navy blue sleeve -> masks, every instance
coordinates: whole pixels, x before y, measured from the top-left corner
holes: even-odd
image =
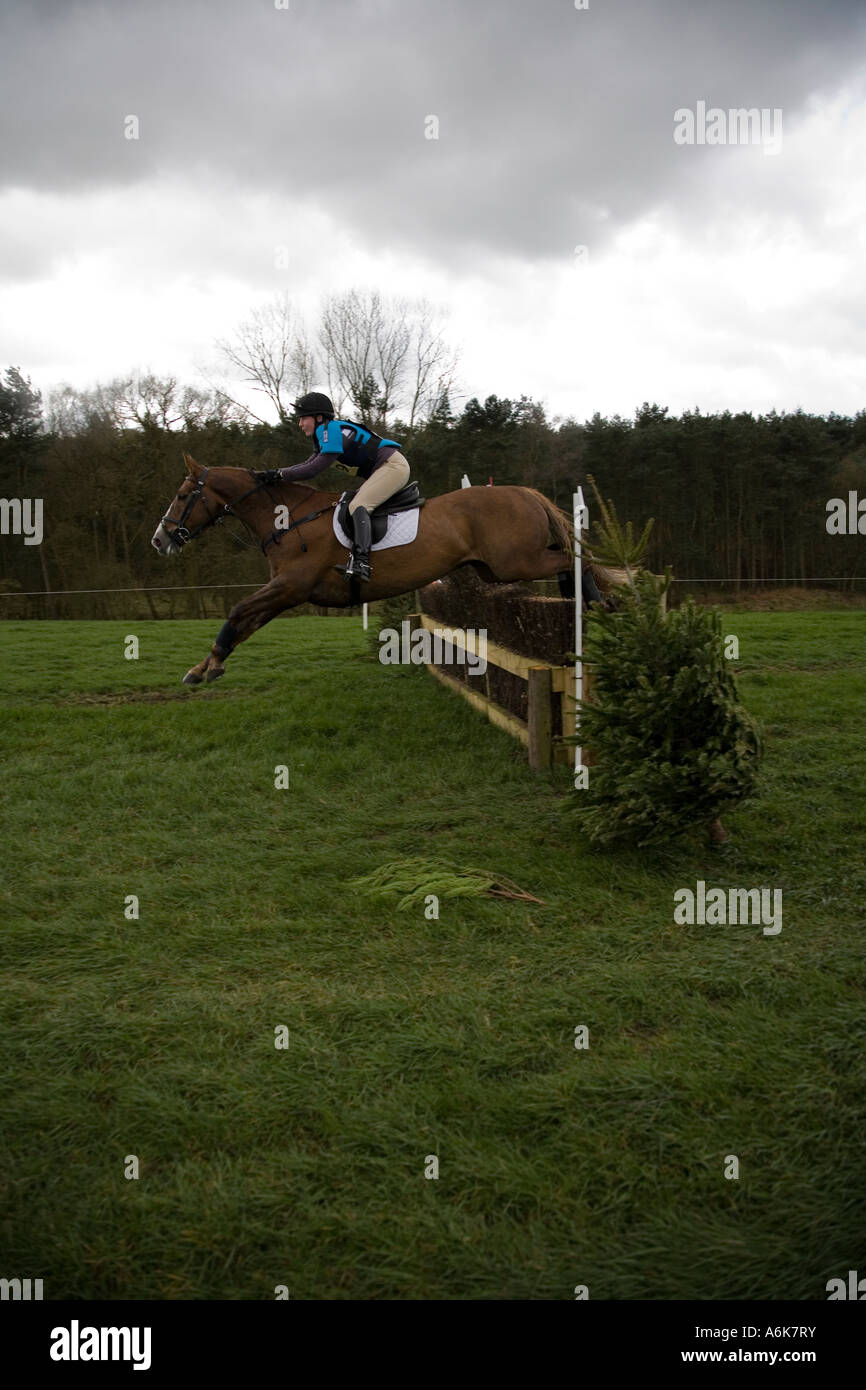
[[[305,479],[315,476],[331,466],[331,458],[321,453],[317,453],[301,463],[280,469],[280,474],[283,481],[291,481]]]

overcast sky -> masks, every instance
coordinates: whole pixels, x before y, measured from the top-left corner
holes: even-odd
[[[866,403],[866,2],[848,0],[592,0],[581,10],[570,0],[354,0],[3,0],[0,22],[0,365],[17,364],[44,391],[63,381],[82,387],[141,368],[193,382],[248,311],[285,289],[313,327],[323,294],[353,286],[426,296],[448,312],[447,335],[462,352],[456,405],[472,395],[531,395],[554,415],[631,414],[644,398],[681,409],[857,411]],[[699,103],[726,115],[713,134],[725,143],[677,143],[683,109],[699,115]],[[764,139],[739,144],[728,111],[743,107],[765,112]],[[138,140],[124,138],[130,115],[138,118]],[[278,247],[287,247],[288,268],[277,268]]]

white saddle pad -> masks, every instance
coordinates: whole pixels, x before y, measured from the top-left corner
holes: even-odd
[[[419,519],[419,508],[394,513],[389,516],[386,532],[382,539],[372,546],[373,551],[409,544],[416,539]],[[333,527],[335,536],[340,544],[347,549],[351,549],[351,542],[338,522],[338,508],[334,508]]]

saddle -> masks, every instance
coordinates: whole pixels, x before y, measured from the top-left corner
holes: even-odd
[[[379,505],[370,514],[373,546],[382,540],[386,532],[389,516],[395,513],[421,507],[425,504],[426,499],[420,497],[418,482],[410,481],[406,486]],[[354,541],[354,530],[353,519],[349,511],[349,504],[356,493],[344,493],[339,503],[337,515],[339,524],[350,540]]]

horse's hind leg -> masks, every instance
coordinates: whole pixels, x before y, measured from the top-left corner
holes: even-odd
[[[582,567],[581,583],[583,607],[587,607],[591,604],[599,604],[604,606],[608,601],[599,589],[595,573],[591,563],[585,562]],[[566,599],[573,600],[576,594],[575,588],[574,567],[561,572],[557,575],[561,597]]]
[[[556,577],[569,569],[573,570],[573,558],[563,549],[542,549],[522,556],[513,552],[501,555],[485,555],[486,563],[497,579],[505,582],[542,580]]]
[[[499,580],[503,582],[557,578],[561,597],[573,600],[575,595],[574,558],[565,551],[558,549],[548,549],[530,561],[520,564],[509,563],[507,573],[498,572],[491,566],[482,562],[476,563],[475,567],[485,579]],[[590,561],[585,560],[582,565],[582,593],[584,605],[603,602],[603,597],[598,588]]]
[[[558,572],[557,577],[561,598],[573,600],[575,597],[575,588],[574,571],[573,566],[571,568]]]

